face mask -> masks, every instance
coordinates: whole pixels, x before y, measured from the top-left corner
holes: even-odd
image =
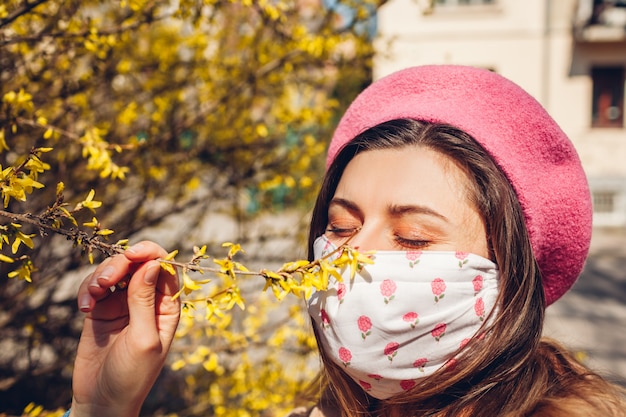
[[[363,266],[350,282],[350,270],[342,271],[343,282],[332,279],[327,290],[314,292],[307,302],[309,313],[314,320],[324,352],[359,385],[369,394],[378,399],[385,399],[412,388],[417,380],[454,363],[453,355],[475,335],[495,305],[498,289],[498,268],[492,261],[473,254],[457,252],[414,251],[378,251],[373,255],[374,263]],[[323,235],[314,244],[315,259],[325,256],[337,248]]]

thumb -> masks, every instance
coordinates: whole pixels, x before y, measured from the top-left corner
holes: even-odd
[[[156,261],[149,261],[142,265],[135,273],[129,283],[128,290],[129,331],[133,336],[132,341],[140,343],[145,343],[147,348],[152,348],[154,343],[159,343],[160,339],[158,333],[156,319],[156,285],[160,271],[160,264]]]

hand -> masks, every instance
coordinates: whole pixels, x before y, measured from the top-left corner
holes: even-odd
[[[138,416],[143,402],[161,370],[175,333],[180,315],[180,301],[170,299],[178,290],[178,278],[163,270],[155,259],[166,256],[167,252],[155,243],[144,241],[130,248],[123,254],[106,259],[95,271],[84,280],[79,289],[78,300],[80,310],[87,313],[78,348],[73,377],[73,399],[71,416],[125,417]],[[125,290],[116,289],[113,293],[109,288],[131,277]]]

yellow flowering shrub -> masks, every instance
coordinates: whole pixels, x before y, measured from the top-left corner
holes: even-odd
[[[354,21],[341,23],[340,16],[316,3],[304,1],[212,0],[33,1],[9,0],[0,5],[0,299],[2,322],[0,338],[16,356],[0,364],[0,403],[14,413],[55,416],[70,399],[71,359],[77,335],[75,300],[58,295],[59,278],[69,271],[122,251],[139,232],[166,219],[170,213],[191,210],[197,213],[217,206],[242,224],[237,238],[246,239],[245,222],[260,211],[310,205],[323,169],[326,143],[338,114],[368,79],[372,48],[366,36],[354,29],[370,17],[373,4],[348,2],[357,10]],[[316,369],[314,342],[299,300],[315,288],[321,288],[336,268],[352,267],[361,254],[346,251],[338,263],[293,261],[277,269],[251,270],[238,260],[239,244],[227,244],[224,257],[208,257],[207,247],[184,238],[172,244],[192,258],[178,263],[174,251],[161,265],[179,270],[184,313],[170,365],[185,383],[180,393],[184,405],[163,412],[185,415],[279,415],[291,405]],[[296,258],[296,252],[283,254],[285,260]],[[67,385],[64,393],[48,389]]]

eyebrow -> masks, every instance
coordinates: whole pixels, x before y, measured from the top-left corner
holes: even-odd
[[[422,215],[423,214],[432,216],[440,219],[446,221],[444,222],[449,222],[449,219],[445,216],[437,211],[425,205],[420,205],[409,204],[405,205],[391,205],[388,207],[388,211],[392,217],[399,217],[405,215],[418,214]]]
[[[329,202],[329,207],[333,205],[338,205],[350,211],[355,212],[361,214],[362,212],[360,208],[353,202],[349,200],[341,198],[334,198]]]
[[[449,219],[445,216],[437,211],[425,205],[408,204],[402,205],[397,205],[393,204],[388,207],[388,213],[393,217],[400,217],[404,215],[416,214],[433,216],[449,223]],[[361,214],[362,212],[360,208],[353,202],[349,200],[341,198],[333,198],[329,204],[329,207],[333,205],[338,205],[350,211]]]

